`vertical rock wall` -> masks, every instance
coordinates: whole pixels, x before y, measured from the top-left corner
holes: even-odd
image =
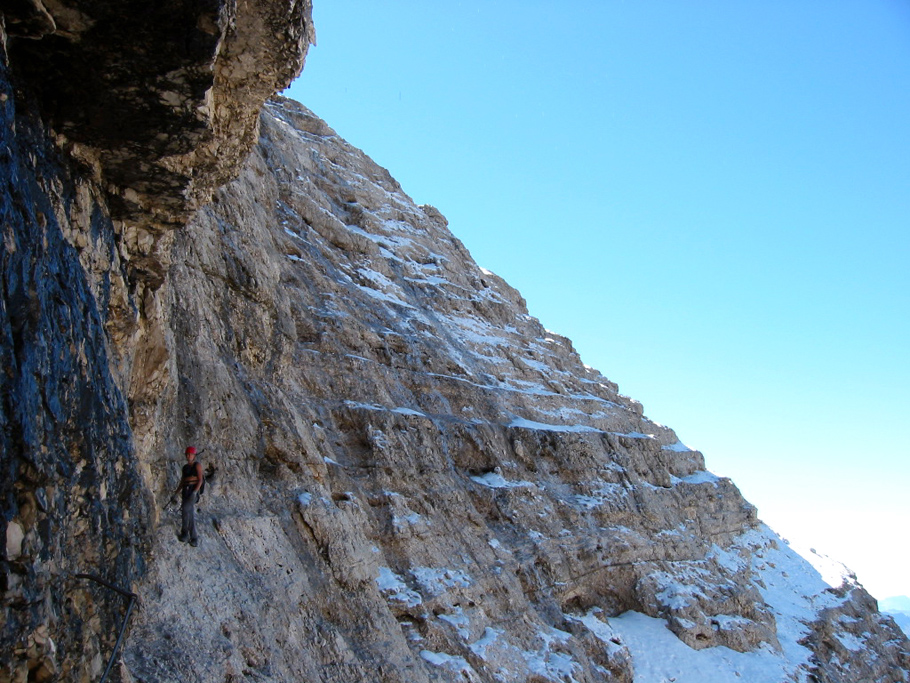
[[[52,145],[29,97],[16,98],[5,59],[0,67],[0,143],[2,228],[0,326],[2,476],[1,481],[6,549],[2,566],[3,606],[0,651],[4,652],[0,680],[79,680],[84,672],[99,673],[103,652],[111,650],[124,606],[120,596],[72,577],[79,572],[103,573],[129,586],[143,572],[150,498],[137,473],[124,394],[114,375],[107,330],[128,323],[135,313],[128,301],[125,268],[119,256],[114,228],[96,184],[78,175]]]
[[[154,391],[164,360],[143,351],[162,329],[154,324],[154,290],[161,285],[172,232],[214,189],[237,171],[255,138],[263,100],[298,74],[312,34],[309,1],[240,2],[177,0],[149,5],[88,0],[63,3],[29,0],[0,6],[0,228],[2,232],[0,296],[0,421],[3,554],[0,560],[0,681],[97,680],[113,648],[125,607],[123,596],[74,575],[90,571],[130,591],[145,571],[157,512],[133,440],[131,399]]]

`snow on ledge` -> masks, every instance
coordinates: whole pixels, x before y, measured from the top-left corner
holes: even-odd
[[[534,487],[534,483],[527,481],[510,481],[505,479],[502,474],[496,471],[492,471],[484,474],[471,476],[471,480],[483,486],[493,489],[505,489],[523,487]]]
[[[672,477],[672,482],[674,485],[679,483],[696,484],[703,484],[708,483],[715,484],[722,479],[718,476],[707,470],[701,470],[682,478]]]
[[[407,607],[413,607],[422,604],[422,598],[420,594],[408,588],[401,578],[388,567],[379,567],[379,575],[375,580],[379,589],[388,600],[404,604]]]
[[[421,658],[433,665],[438,667],[442,667],[456,673],[462,673],[466,675],[472,674],[477,675],[474,670],[463,657],[451,655],[444,653],[439,653],[428,650],[422,650],[420,653]]]
[[[526,418],[515,417],[508,425],[508,427],[530,429],[541,431],[587,433],[585,432],[602,433],[602,430],[586,425],[559,425],[543,423],[525,419]]]
[[[345,400],[344,404],[348,407],[380,412],[389,412],[406,416],[427,417],[426,414],[417,410],[405,407],[390,407],[367,403]]]
[[[762,648],[753,652],[741,653],[722,646],[698,650],[694,650],[680,640],[668,629],[665,621],[631,611],[609,620],[609,625],[618,636],[621,642],[629,648],[634,662],[636,683],[664,683],[669,680],[678,683],[731,683],[738,681],[753,683],[780,683],[791,679],[792,668],[786,660],[769,649]]]
[[[682,441],[678,441],[671,445],[666,445],[662,446],[662,450],[680,453],[690,452],[694,452],[694,450],[681,442]]]

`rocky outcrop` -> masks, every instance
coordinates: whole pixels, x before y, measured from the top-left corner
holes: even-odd
[[[759,520],[733,484],[706,471],[703,459],[598,372],[583,365],[568,340],[542,328],[513,288],[475,264],[434,207],[416,206],[389,175],[296,102],[273,100],[255,121],[260,101],[298,70],[311,33],[306,2],[167,2],[140,14],[118,3],[29,0],[6,4],[0,79],[0,171],[3,175],[0,323],[4,525],[0,681],[98,680],[126,611],[122,595],[75,575],[89,571],[141,597],[112,681],[618,681],[678,679],[709,667],[714,680],[784,681],[907,680],[908,643],[854,581],[834,589]],[[166,506],[188,442],[220,472],[200,503],[201,544],[194,549],[175,540],[176,511]],[[236,171],[188,223],[169,231]],[[258,125],[258,145],[239,167]]]
[[[2,235],[0,286],[0,438],[2,442],[3,555],[0,564],[0,681],[97,680],[112,649],[124,612],[124,597],[76,574],[97,572],[128,590],[145,570],[155,506],[136,459],[127,400],[136,339],[146,336],[143,308],[146,290],[160,286],[167,235],[162,224],[178,220],[237,169],[254,141],[260,103],[299,70],[310,31],[307,3],[159,3],[145,11],[125,3],[28,1],[0,6],[0,228]],[[252,72],[250,42],[259,50],[276,50]]]
[[[864,591],[848,591],[841,588],[836,594],[843,597],[835,606],[821,611],[804,643],[813,650],[813,664],[812,671],[817,680],[824,683],[848,683],[852,681],[873,681],[888,680],[894,668],[904,672],[910,671],[910,653],[905,646],[897,645],[906,642],[905,635],[890,617],[879,614],[874,600]],[[861,653],[894,651],[896,661],[886,661],[873,657],[864,657]]]
[[[313,40],[310,0],[278,0],[267,2],[212,0],[168,0],[141,5],[100,0],[26,0],[4,6],[11,54],[19,78],[28,83],[61,146],[93,168],[104,188],[113,216],[149,229],[158,224],[182,224],[197,205],[208,200],[213,190],[235,174],[255,140],[259,109],[265,99],[286,86],[300,71],[308,44]]]

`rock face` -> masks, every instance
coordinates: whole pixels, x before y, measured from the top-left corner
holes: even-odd
[[[568,340],[541,328],[515,290],[475,264],[436,209],[412,203],[392,177],[295,102],[274,99],[262,111],[258,143],[239,171],[185,226],[167,230],[235,170],[254,124],[243,120],[300,65],[309,28],[307,5],[293,2],[175,4],[170,18],[186,44],[185,79],[155,90],[160,74],[131,92],[101,74],[93,89],[138,123],[114,134],[75,93],[52,100],[33,79],[100,52],[105,40],[121,48],[137,20],[116,4],[29,1],[7,16],[11,57],[2,63],[3,272],[0,332],[5,544],[0,681],[98,680],[125,612],[122,596],[73,575],[90,571],[141,596],[113,679],[124,681],[630,681],[681,680],[908,681],[909,642],[852,578],[833,588],[760,521],[732,483],[706,472],[703,459],[596,371],[584,366]],[[219,471],[199,505],[200,547],[176,542],[177,512],[165,505],[179,478],[180,454],[192,442]],[[289,48],[277,54],[256,89],[246,90],[252,56],[275,40]],[[160,27],[127,51],[137,61],[176,34]],[[223,113],[181,115],[218,91],[224,77]],[[223,160],[213,154],[218,136],[237,133]],[[143,147],[164,120],[162,146]]]
[[[255,140],[259,109],[266,98],[287,85],[300,71],[306,49],[313,38],[310,0],[274,0],[266,3],[249,0],[162,0],[142,6],[107,0],[23,0],[6,4],[6,26],[11,37],[10,52],[20,78],[31,83],[45,117],[64,146],[98,171],[114,216],[149,227],[158,224],[182,224],[191,211],[210,197],[212,190],[233,176]]]
[[[387,172],[341,140],[322,122],[294,101],[276,100],[263,113],[260,141],[237,180],[225,186],[174,239],[166,283],[155,295],[164,348],[139,348],[137,353],[166,359],[154,391],[132,400],[134,436],[150,488],[161,502],[174,485],[182,444],[202,444],[224,474],[200,510],[206,537],[195,551],[174,542],[176,518],[163,515],[142,590],[156,606],[139,614],[124,660],[134,680],[222,680],[423,681],[631,681],[655,653],[636,649],[640,624],[628,620],[630,609],[669,629],[690,651],[746,653],[763,664],[748,680],[764,680],[906,680],[907,644],[890,621],[876,614],[863,590],[849,582],[836,592],[756,518],[731,481],[706,473],[702,455],[682,445],[672,431],[643,417],[641,407],[580,360],[568,340],[545,330],[528,312],[520,295],[496,276],[477,267],[435,208],[415,205]],[[735,658],[717,668],[732,681],[741,665]]]
[[[129,585],[144,569],[143,526],[152,511],[152,499],[137,473],[124,392],[114,377],[108,339],[117,316],[132,313],[125,297],[127,286],[113,226],[96,187],[73,172],[48,144],[42,125],[23,100],[17,113],[6,68],[0,76],[0,161],[3,246],[0,255],[2,270],[0,417],[3,459],[0,480],[3,502],[6,550],[2,564],[3,617],[0,621],[0,680],[50,680],[62,673],[61,680],[80,680],[76,672],[94,672],[101,661],[102,638],[116,630],[122,601],[72,578],[75,573],[104,571]]]
[[[310,31],[307,2],[158,3],[144,11],[129,3],[27,1],[0,5],[0,228],[4,240],[0,253],[0,438],[2,442],[3,556],[0,565],[0,681],[98,680],[121,624],[125,602],[120,595],[74,575],[84,572],[100,574],[127,590],[146,570],[156,509],[135,454],[128,404],[132,367],[147,367],[151,360],[135,356],[136,341],[149,335],[143,308],[147,293],[162,282],[168,238],[163,224],[178,220],[228,176],[236,173],[254,140],[261,102],[299,70]],[[249,59],[260,57],[255,74]]]

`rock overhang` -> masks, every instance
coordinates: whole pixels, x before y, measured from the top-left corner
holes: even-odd
[[[299,74],[315,34],[311,17],[311,0],[276,0],[269,2],[213,0],[169,0],[141,5],[103,0],[32,0],[3,8],[11,67],[15,78],[35,98],[59,145],[96,171],[106,189],[113,217],[152,228],[180,225],[225,182],[235,175],[257,137],[259,111],[264,101]]]

